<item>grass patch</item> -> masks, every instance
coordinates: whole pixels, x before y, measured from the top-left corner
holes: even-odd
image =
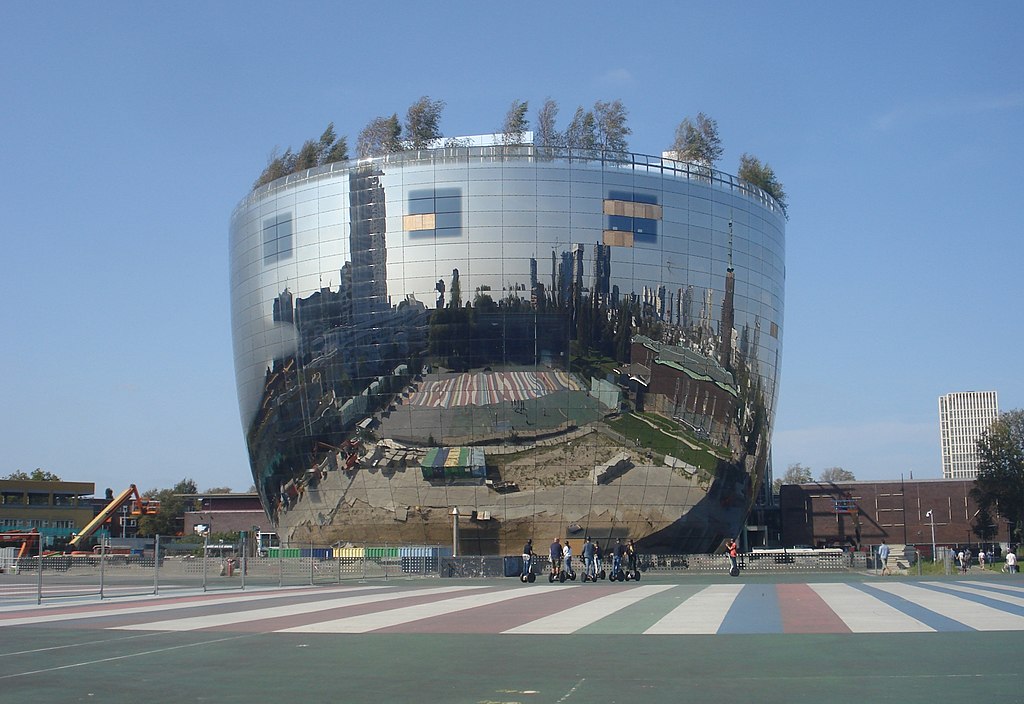
[[[711,451],[704,449],[695,450],[685,443],[658,428],[654,428],[631,414],[625,414],[608,422],[609,426],[629,439],[638,439],[641,446],[657,453],[670,455],[697,467],[709,473],[713,473],[716,468],[718,459]]]

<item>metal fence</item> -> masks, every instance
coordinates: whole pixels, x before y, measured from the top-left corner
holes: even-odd
[[[405,578],[486,578],[519,576],[522,569],[521,556],[451,556],[451,549],[437,546],[316,546],[273,548],[258,556],[209,555],[202,544],[162,544],[157,540],[156,549],[148,554],[39,555],[12,561],[0,570],[0,603],[38,602],[50,599],[99,598],[152,595],[176,591],[219,591],[338,584],[351,580],[383,580]],[[740,569],[748,573],[831,572],[868,568],[868,563],[858,564],[857,555],[835,551],[794,551],[750,552],[739,557]],[[639,555],[637,566],[642,574],[727,573],[730,559],[725,555]],[[547,557],[536,557],[533,571],[543,575],[551,569]],[[613,560],[606,556],[601,565],[610,572]],[[574,566],[582,574],[582,561],[575,557]]]

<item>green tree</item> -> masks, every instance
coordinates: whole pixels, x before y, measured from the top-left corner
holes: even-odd
[[[717,126],[717,122],[701,112],[694,121],[688,117],[684,118],[677,128],[672,148],[676,152],[678,160],[693,162],[710,170],[721,157],[723,152]]]
[[[751,183],[763,189],[777,201],[784,215],[787,215],[787,199],[783,184],[779,181],[770,165],[766,161],[763,165],[757,157],[744,153],[740,158],[738,177]]]
[[[37,468],[30,473],[22,471],[15,471],[2,478],[7,480],[28,481],[52,481],[57,482],[62,481],[61,477],[55,474],[40,468]]]
[[[401,133],[402,129],[396,113],[389,117],[378,117],[371,120],[358,135],[356,148],[358,157],[363,158],[379,156],[400,151],[402,150]]]
[[[432,100],[427,96],[423,96],[409,107],[406,115],[405,130],[409,149],[422,149],[429,148],[434,141],[441,138],[440,121],[445,102],[441,100]]]
[[[835,482],[856,481],[854,473],[841,467],[832,467],[824,470],[820,473],[819,481],[826,482]]]
[[[186,495],[198,493],[196,483],[191,478],[185,478],[169,489],[154,489],[148,490],[142,495],[146,498],[160,500],[160,507],[158,513],[151,516],[144,516],[139,519],[139,535],[145,537],[157,535],[178,535],[182,529],[184,513],[192,506],[193,500]]]
[[[529,124],[527,116],[528,102],[524,101],[514,100],[511,105],[505,117],[501,130],[504,144],[508,145],[523,144],[524,134],[529,128]]]
[[[593,150],[598,146],[597,123],[593,112],[584,110],[583,106],[579,106],[574,114],[573,118],[565,133],[565,143],[570,149]]]
[[[628,151],[628,142],[626,138],[631,133],[631,129],[626,125],[628,111],[619,99],[610,102],[596,101],[594,108],[597,142],[600,148],[611,151]]]
[[[981,510],[986,512],[994,510],[1005,519],[1015,522],[1019,539],[1024,538],[1024,453],[1024,411],[1019,409],[1002,414],[977,442],[978,470],[971,496],[978,502]]]
[[[278,147],[275,147],[269,156],[267,165],[252,187],[255,188],[292,173],[296,159],[290,148],[282,154],[278,153]]]
[[[294,171],[302,171],[308,169],[314,168],[318,165],[319,153],[319,144],[311,140],[306,140],[303,144],[296,156],[294,167]]]
[[[539,146],[561,146],[563,139],[556,126],[557,117],[559,110],[557,102],[547,97],[537,114],[536,121],[535,143]]]
[[[799,463],[794,463],[789,466],[783,476],[773,481],[773,492],[778,493],[782,485],[787,484],[805,484],[813,481],[813,476],[810,468],[806,467]]]

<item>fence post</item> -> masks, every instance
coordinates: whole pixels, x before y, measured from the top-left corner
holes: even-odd
[[[203,591],[207,592],[207,563],[209,539],[209,529],[204,534],[204,541],[202,561],[203,569],[202,568],[203,584]]]
[[[101,601],[104,597],[105,569],[105,559],[106,555],[107,539],[101,537],[100,546],[100,585],[99,594]]]
[[[37,565],[37,605],[41,605],[42,600],[43,580],[42,572],[43,570],[43,536],[40,530],[38,534]]]
[[[155,537],[154,548],[154,595],[159,595],[159,575],[160,553],[160,537],[158,533]]]

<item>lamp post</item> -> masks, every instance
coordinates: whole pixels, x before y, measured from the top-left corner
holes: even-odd
[[[932,545],[932,552],[933,564],[935,561],[936,552],[935,535],[935,531],[933,511],[929,510],[926,515],[930,520],[931,529]]]

